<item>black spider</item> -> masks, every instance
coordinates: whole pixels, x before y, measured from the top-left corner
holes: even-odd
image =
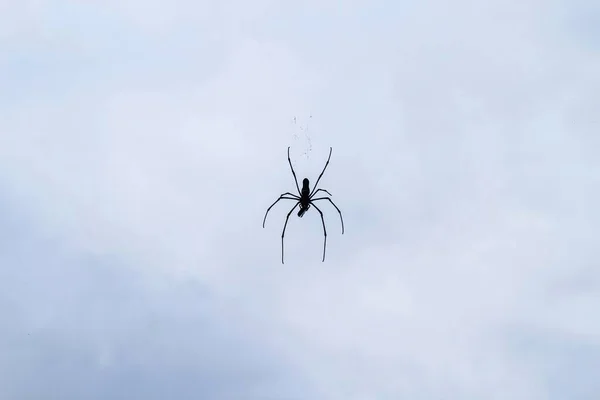
[[[331,196],[331,195],[326,189],[317,189],[317,185],[329,163],[332,151],[331,147],[329,156],[324,168],[318,178],[311,193],[309,186],[309,181],[306,177],[303,181],[303,186],[301,191],[299,187],[296,176],[290,158],[289,153],[290,147],[288,147],[288,160],[295,182],[298,192],[300,196],[288,192],[284,193],[267,209],[263,222],[263,228],[264,228],[267,215],[271,208],[280,200],[293,200],[297,202],[287,215],[282,232],[282,265],[284,262],[284,237],[285,231],[289,217],[296,207],[300,205],[298,217],[302,217],[312,204],[317,210],[321,217],[324,233],[324,242],[323,257],[322,261],[324,262],[325,258],[326,242],[327,234],[322,211],[313,202],[320,200],[328,200],[336,209],[340,215],[342,230],[342,235],[344,232],[344,226],[342,214],[339,209],[329,197],[322,197],[314,198],[314,195],[321,190]]]

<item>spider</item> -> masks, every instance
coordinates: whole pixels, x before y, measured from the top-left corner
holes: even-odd
[[[319,212],[322,222],[324,234],[324,242],[322,263],[325,259],[325,255],[327,234],[322,211],[317,206],[314,202],[321,200],[327,200],[334,206],[340,215],[342,232],[344,235],[344,226],[342,214],[340,210],[328,196],[313,198],[319,191],[326,192],[329,196],[333,196],[327,190],[323,189],[317,189],[317,185],[329,163],[333,149],[330,147],[329,157],[325,165],[314,186],[312,192],[309,187],[309,180],[304,177],[301,191],[289,156],[290,148],[288,146],[288,160],[295,182],[299,196],[288,192],[282,194],[266,211],[263,221],[263,227],[264,229],[267,215],[271,208],[280,200],[293,200],[297,202],[289,212],[286,217],[281,237],[282,241],[282,264],[284,264],[284,239],[285,231],[290,215],[299,204],[300,207],[297,216],[302,218],[311,205]]]

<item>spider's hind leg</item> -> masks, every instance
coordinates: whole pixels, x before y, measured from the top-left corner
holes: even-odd
[[[290,157],[290,148],[289,146],[287,150],[288,162],[292,173],[294,178],[297,189],[299,194],[301,194],[297,179],[296,174],[293,168]]]

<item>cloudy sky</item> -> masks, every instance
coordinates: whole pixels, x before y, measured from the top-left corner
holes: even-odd
[[[598,399],[600,363],[600,248],[600,113],[600,7],[592,0],[390,1],[269,1],[112,0],[81,2],[62,0],[0,0],[0,399],[247,399],[251,400],[458,399]],[[332,160],[321,182],[343,212],[346,231],[342,236],[337,211],[323,203],[328,232],[327,259],[321,263],[323,233],[319,215],[312,209],[301,219],[292,214],[286,234],[286,263],[281,265],[280,236],[290,201],[274,207],[262,229],[264,210],[281,194],[295,187],[285,156],[288,145],[299,177],[315,180],[333,146]]]

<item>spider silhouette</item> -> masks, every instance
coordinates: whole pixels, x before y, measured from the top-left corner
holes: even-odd
[[[324,239],[323,256],[322,260],[324,263],[325,257],[327,234],[322,211],[317,206],[314,202],[321,200],[327,200],[334,206],[340,215],[342,232],[344,235],[344,226],[342,214],[340,210],[330,198],[325,196],[316,198],[313,197],[320,191],[327,193],[330,196],[332,196],[326,189],[316,188],[329,163],[333,149],[330,147],[329,156],[325,165],[314,186],[312,192],[309,187],[309,180],[304,177],[302,190],[300,190],[295,172],[291,162],[289,152],[291,147],[288,147],[288,160],[295,182],[299,195],[296,195],[289,192],[284,193],[267,209],[263,221],[263,227],[264,229],[267,215],[271,208],[280,200],[292,200],[297,202],[288,213],[286,217],[281,237],[282,241],[282,265],[284,262],[284,236],[289,217],[296,207],[300,206],[297,216],[301,218],[312,205],[319,212],[322,222],[324,234]]]

